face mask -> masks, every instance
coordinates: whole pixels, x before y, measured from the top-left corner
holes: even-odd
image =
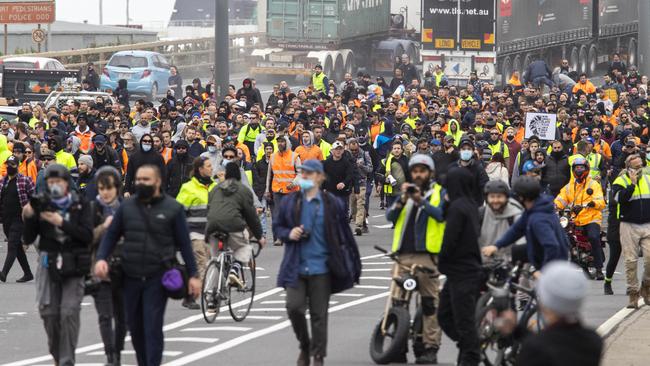
[[[52,185],[48,185],[48,190],[50,194],[53,199],[57,199],[62,198],[65,194],[65,190],[62,184],[53,184]]]
[[[224,166],[224,167],[228,164],[234,161],[231,159],[223,159],[222,162],[222,166]]]
[[[135,187],[135,191],[139,199],[144,201],[148,200],[152,198],[155,190],[153,185],[140,184],[136,184]]]
[[[314,182],[312,180],[308,179],[299,178],[298,180],[298,184],[301,189],[301,190],[305,191],[309,190],[315,186]]]
[[[460,159],[464,161],[470,161],[473,155],[473,151],[469,150],[461,150],[460,153]]]
[[[510,141],[512,141],[514,138],[514,136],[512,135],[507,135],[507,139]]]
[[[215,153],[217,150],[216,146],[208,146],[208,148],[207,148],[210,153]]]
[[[7,173],[9,176],[13,176],[16,175],[18,171],[18,167],[15,167],[7,165],[6,171],[7,169]]]
[[[150,151],[152,147],[152,145],[150,144],[142,144],[141,146],[143,151],[146,152]]]

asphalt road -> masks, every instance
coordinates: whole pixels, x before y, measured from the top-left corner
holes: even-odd
[[[199,311],[191,311],[181,307],[180,301],[168,301],[165,323],[165,365],[210,365],[219,364],[242,365],[292,365],[297,358],[298,347],[284,308],[284,291],[274,285],[283,250],[281,247],[267,247],[258,258],[257,296],[249,317],[241,323],[234,322],[224,308],[215,324],[206,324]],[[390,282],[390,261],[379,256],[372,246],[379,245],[389,248],[392,232],[375,200],[371,205],[370,233],[359,238],[358,243],[363,259],[363,272],[360,286],[331,297],[327,364],[335,365],[373,365],[368,353],[369,336],[384,307]],[[52,361],[48,354],[45,334],[35,304],[35,288],[33,283],[19,284],[14,283],[22,274],[16,263],[5,284],[0,283],[0,365],[51,365]],[[621,263],[614,281],[615,296],[602,296],[602,282],[592,282],[585,312],[585,323],[596,328],[626,305]],[[97,317],[91,297],[85,297],[82,305],[81,326],[78,348],[77,365],[102,365],[105,359],[97,324]],[[439,355],[441,364],[454,364],[457,348],[445,337]],[[133,349],[128,339],[123,355],[123,365],[136,365]],[[0,259],[4,260],[6,253],[6,243],[0,242]],[[36,262],[36,253],[29,249],[29,262],[34,266]]]

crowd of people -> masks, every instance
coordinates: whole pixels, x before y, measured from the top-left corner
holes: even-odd
[[[126,330],[130,330],[139,365],[160,365],[163,342],[162,324],[168,292],[161,279],[176,251],[181,251],[190,279],[183,305],[195,310],[203,272],[210,255],[210,234],[227,231],[236,261],[229,276],[232,285],[240,284],[240,268],[251,256],[249,237],[286,247],[277,283],[287,289],[287,310],[300,345],[299,365],[321,365],[326,354],[328,295],[349,288],[358,278],[361,265],[341,260],[341,253],[356,252],[355,237],[369,233],[368,212],[373,194],[395,228],[391,248],[408,262],[424,265],[447,276],[441,293],[437,278],[425,277],[421,287],[426,349],[417,363],[435,363],[442,331],[459,344],[459,365],[477,365],[480,360],[474,317],[482,261],[495,253],[523,257],[542,273],[549,262],[569,259],[570,244],[555,212],[567,208],[574,211],[576,225],[584,230],[591,245],[595,280],[604,280],[604,294],[613,295],[612,278],[622,252],[624,259],[629,307],[637,307],[640,298],[650,305],[650,256],[644,256],[645,271],[640,285],[636,269],[640,250],[650,251],[650,168],[648,79],[614,55],[603,84],[597,87],[583,74],[574,73],[564,61],[553,73],[541,59],[530,64],[522,78],[516,71],[506,86],[498,87],[474,74],[463,85],[452,85],[440,67],[421,76],[406,54],[396,65],[391,82],[362,72],[332,81],[317,64],[307,86],[291,87],[285,80],[277,84],[265,102],[253,79],[244,79],[241,89],[231,85],[226,97],[217,100],[213,84],[196,79],[184,88],[176,69],[165,97],[155,103],[139,99],[131,107],[124,83],[115,92],[116,102],[103,97],[49,107],[24,101],[16,120],[0,120],[0,201],[8,251],[0,277],[5,282],[16,258],[24,272],[18,283],[35,280],[24,247],[40,236],[36,274],[39,308],[48,335],[50,352],[58,365],[74,365],[83,283],[95,299],[108,364],[119,365]],[[547,289],[548,312],[555,311],[555,320],[574,328],[581,299],[562,300],[575,292]],[[549,141],[526,132],[526,114],[534,112],[556,115],[555,136]],[[309,337],[305,315],[308,298],[313,336]],[[606,264],[603,248],[604,237],[610,249]],[[267,234],[269,217],[273,230]]]

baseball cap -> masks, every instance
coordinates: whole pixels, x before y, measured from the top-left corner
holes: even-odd
[[[332,145],[332,149],[343,148],[344,148],[344,145],[339,141],[335,141]]]
[[[302,171],[323,173],[324,172],[322,162],[316,159],[309,159],[302,163],[299,167]],[[340,144],[340,142],[335,142],[335,144],[338,143]]]
[[[355,132],[355,127],[351,124],[347,124],[345,128],[346,129],[348,129],[352,131],[353,132]]]
[[[436,139],[432,139],[430,142],[431,145],[436,146],[440,146],[442,144],[440,140]]]
[[[17,166],[19,165],[19,161],[17,157],[13,155],[12,155],[8,157],[5,162],[8,165]]]
[[[97,144],[105,144],[107,140],[106,141],[106,136],[102,134],[98,134],[93,137],[92,141]]]

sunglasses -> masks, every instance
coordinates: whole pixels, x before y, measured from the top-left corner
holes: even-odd
[[[490,133],[490,135],[497,136],[500,134],[498,133]]]
[[[154,142],[151,140],[142,140],[141,142],[146,144],[147,143],[151,144],[152,143]]]
[[[34,151],[26,150],[25,153],[28,154],[32,154],[33,152]]]
[[[226,159],[233,159],[236,157],[233,155],[224,155],[223,158]]]
[[[179,147],[177,147],[176,150],[187,150],[187,148],[183,146]]]

